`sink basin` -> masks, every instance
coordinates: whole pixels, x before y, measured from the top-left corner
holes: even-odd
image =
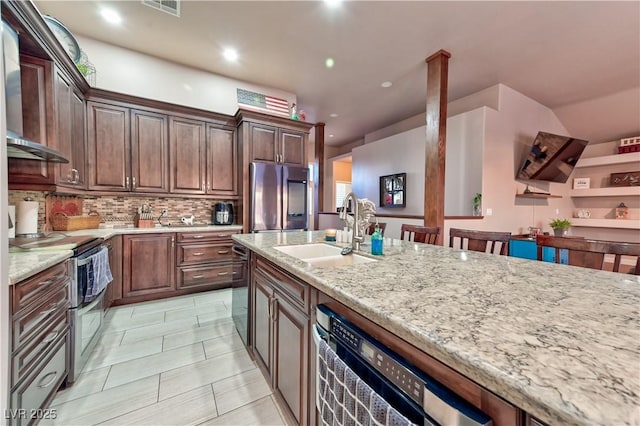
[[[340,255],[342,248],[340,247],[320,243],[318,244],[305,244],[273,247],[277,250],[288,255],[304,261],[307,263],[316,267],[331,267],[360,264],[374,262],[378,260],[356,254],[344,255]]]

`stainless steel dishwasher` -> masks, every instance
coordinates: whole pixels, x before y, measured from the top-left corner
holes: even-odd
[[[249,321],[248,317],[249,313],[249,257],[247,249],[243,246],[235,243],[232,248],[233,256],[232,301],[232,317],[236,328],[245,345],[249,345],[248,339],[249,335]]]
[[[319,423],[325,425],[408,425],[491,426],[491,418],[421,371],[400,356],[384,346],[344,318],[324,305],[318,305],[316,309],[317,321],[312,330],[316,347],[316,405],[319,415]]]

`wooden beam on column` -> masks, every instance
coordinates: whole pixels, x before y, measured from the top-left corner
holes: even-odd
[[[444,203],[445,181],[446,135],[447,107],[448,75],[448,62],[451,54],[443,49],[426,58],[427,68],[426,126],[426,145],[424,199],[424,226],[437,226],[441,228],[438,244],[442,244],[442,236],[444,232]]]
[[[319,215],[320,211],[323,211],[324,185],[324,159],[325,155],[324,148],[324,135],[325,123],[320,122],[315,124],[315,143],[314,180],[314,229],[319,230]]]

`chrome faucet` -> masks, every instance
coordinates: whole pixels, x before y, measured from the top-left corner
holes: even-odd
[[[343,208],[340,217],[346,223],[348,227],[352,228],[352,238],[351,245],[353,250],[360,250],[360,245],[364,240],[364,233],[361,231],[360,220],[359,201],[354,193],[350,192],[345,197],[343,203]],[[347,213],[347,208],[349,200],[352,200],[354,208],[353,213],[353,220]],[[349,223],[351,219],[353,222]]]

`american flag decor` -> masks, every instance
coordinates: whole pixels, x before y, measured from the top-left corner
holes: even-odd
[[[277,98],[238,88],[237,91],[237,95],[238,105],[241,107],[253,110],[289,117],[290,114],[287,100]]]

